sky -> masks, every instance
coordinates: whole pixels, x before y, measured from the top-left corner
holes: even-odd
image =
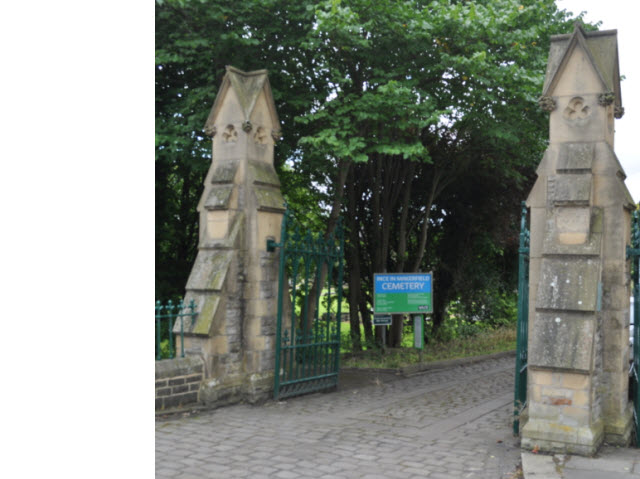
[[[625,115],[620,119],[616,120],[614,150],[624,169],[627,176],[626,184],[631,194],[636,202],[640,201],[640,143],[637,138],[640,133],[640,54],[637,50],[640,46],[640,32],[638,28],[637,19],[640,12],[640,2],[636,0],[556,0],[559,8],[572,12],[576,15],[582,11],[586,11],[585,21],[592,23],[602,21],[599,30],[607,30],[616,29],[618,33],[618,42],[620,73],[625,77],[621,84],[622,105],[625,109]]]

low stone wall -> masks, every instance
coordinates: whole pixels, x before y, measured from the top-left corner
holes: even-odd
[[[155,368],[155,409],[158,411],[177,408],[197,403],[199,391],[204,375],[204,365],[202,359],[198,357],[188,357],[168,360],[156,361]]]

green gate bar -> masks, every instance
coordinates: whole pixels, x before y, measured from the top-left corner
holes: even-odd
[[[518,281],[517,326],[517,340],[516,359],[515,378],[514,411],[513,432],[515,436],[519,435],[520,417],[527,403],[527,386],[528,322],[529,292],[529,248],[530,234],[527,224],[527,208],[525,202],[522,202],[522,207],[519,246]]]
[[[341,220],[337,223],[336,231],[325,239],[322,234],[302,233],[302,227],[296,222],[288,207],[283,218],[280,244],[272,240],[267,240],[267,251],[273,251],[280,247],[280,260],[278,280],[278,298],[274,384],[274,398],[279,399],[335,387],[338,381],[340,342],[340,330],[343,272],[344,235]],[[327,305],[327,314],[324,320],[320,317],[321,299],[325,290]],[[285,294],[289,295],[291,309],[289,317],[285,319],[284,306]],[[312,285],[317,285],[314,303],[310,305]],[[330,312],[334,298],[338,301],[335,316]],[[323,267],[326,272],[323,280]],[[288,275],[290,282],[285,281]]]

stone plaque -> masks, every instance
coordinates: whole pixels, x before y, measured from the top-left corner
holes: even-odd
[[[594,157],[594,143],[570,143],[561,145],[557,166],[557,171],[591,170]]]
[[[548,198],[552,205],[588,205],[590,200],[591,192],[592,174],[562,174],[560,175],[552,175],[548,177],[547,188]]]
[[[564,257],[546,257],[542,259],[540,277],[536,302],[536,308],[575,311],[596,311],[600,263],[597,258],[592,259]]]
[[[536,327],[532,331],[532,336],[530,340],[529,361],[530,366],[575,370],[589,372],[592,367],[592,359],[595,324],[595,316],[585,316],[574,313],[559,312],[555,313],[540,313],[536,314]]]

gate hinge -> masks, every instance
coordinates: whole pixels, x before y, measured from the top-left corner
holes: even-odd
[[[277,243],[276,243],[275,239],[269,237],[266,241],[266,251],[269,252],[275,252],[276,248],[281,246],[281,244]]]

